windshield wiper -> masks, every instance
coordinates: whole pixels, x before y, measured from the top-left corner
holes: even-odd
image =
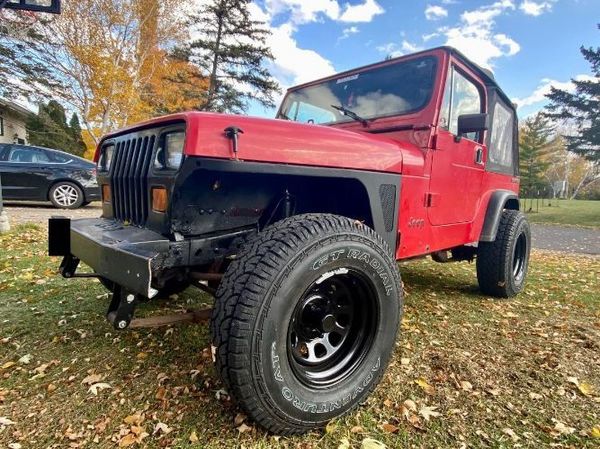
[[[353,119],[356,121],[360,122],[364,127],[368,127],[368,121],[351,110],[346,108],[342,106],[331,105],[331,107],[339,111],[344,115]]]

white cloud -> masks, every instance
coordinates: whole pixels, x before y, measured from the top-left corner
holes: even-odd
[[[273,17],[290,13],[290,21],[294,24],[304,24],[320,20],[323,16],[332,20],[351,23],[366,22],[372,21],[375,16],[383,13],[384,9],[379,4],[376,0],[364,0],[363,3],[355,5],[346,4],[343,8],[337,0],[265,0],[265,5],[268,13]]]
[[[340,21],[345,22],[371,22],[375,16],[383,13],[386,11],[374,0],[365,0],[364,4],[354,5],[347,5],[346,8],[339,18]]]
[[[357,34],[361,31],[356,26],[352,26],[348,28],[343,29],[342,36],[339,37],[338,41],[341,40],[349,38],[352,35]]]
[[[448,17],[448,10],[445,8],[441,6],[435,5],[428,5],[425,11],[425,15],[427,20],[438,20],[443,18]]]
[[[545,96],[550,93],[552,87],[570,92],[575,91],[575,86],[572,81],[561,82],[547,78],[543,78],[537,88],[528,96],[524,98],[516,98],[512,100],[517,104],[519,109],[524,107],[531,106],[548,101]],[[595,78],[586,74],[580,74],[575,77],[575,80],[580,81],[594,81]]]
[[[403,40],[400,46],[397,43],[393,42],[381,45],[376,48],[378,51],[386,56],[397,57],[402,56],[406,54],[413,53],[423,50],[423,48],[406,40]]]
[[[525,14],[533,16],[538,16],[544,13],[544,12],[548,12],[552,10],[553,3],[549,1],[542,1],[524,0],[519,7]]]
[[[284,87],[310,81],[316,79],[335,73],[333,64],[315,51],[299,48],[297,42],[293,37],[294,29],[292,25],[288,23],[272,29],[272,34],[269,39],[268,44],[272,51],[274,58],[274,64],[273,73]]]
[[[520,50],[520,45],[506,34],[495,32],[495,19],[501,15],[516,8],[513,0],[499,0],[494,3],[472,10],[463,11],[460,24],[454,27],[438,30],[446,36],[446,44],[455,47],[481,66],[491,69],[494,60],[500,57],[516,55]]]

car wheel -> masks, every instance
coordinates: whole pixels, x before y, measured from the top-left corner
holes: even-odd
[[[67,209],[76,209],[82,206],[84,199],[84,194],[80,187],[73,183],[67,182],[59,182],[50,188],[49,198],[53,205],[58,208]]]
[[[381,379],[392,354],[402,311],[402,287],[396,262],[385,242],[371,229],[357,221],[333,215],[310,214],[292,217],[270,226],[246,245],[227,270],[217,292],[211,324],[212,337],[216,352],[216,368],[229,392],[250,418],[267,429],[279,435],[304,433],[348,412],[365,400]]]
[[[476,265],[478,281],[482,292],[488,295],[503,298],[513,297],[523,290],[528,270],[531,245],[531,233],[529,224],[525,216],[522,212],[514,210],[505,210],[502,214],[495,242],[479,242]]]

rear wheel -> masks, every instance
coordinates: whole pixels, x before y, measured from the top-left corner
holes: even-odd
[[[531,235],[529,223],[522,212],[514,210],[503,210],[495,242],[480,242],[477,257],[477,275],[480,287],[483,293],[493,296],[505,298],[513,297],[523,290],[528,270],[531,241]]]
[[[402,308],[402,288],[396,263],[387,246],[374,231],[358,222],[340,216],[311,214],[291,217],[268,228],[245,246],[240,255],[231,263],[217,292],[211,326],[213,341],[216,351],[216,367],[230,393],[251,418],[270,431],[283,435],[298,434],[320,426],[352,409],[365,400],[380,380],[392,354]]]
[[[69,182],[59,182],[50,188],[49,198],[53,205],[58,208],[67,209],[76,209],[82,206],[85,200],[83,192],[80,187],[73,183]]]

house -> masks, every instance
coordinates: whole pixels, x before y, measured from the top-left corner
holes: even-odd
[[[26,108],[6,99],[0,98],[0,144],[5,143],[9,143],[28,144],[26,124],[27,119],[32,113]]]

